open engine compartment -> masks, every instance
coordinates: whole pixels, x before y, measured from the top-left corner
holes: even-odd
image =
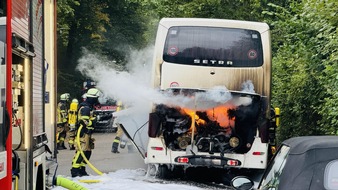
[[[158,137],[163,138],[166,148],[175,151],[186,151],[187,146],[196,146],[199,152],[207,152],[211,154],[216,153],[245,153],[249,151],[257,133],[257,129],[263,128],[265,121],[264,98],[256,94],[237,92],[231,92],[231,99],[225,103],[215,106],[205,110],[195,110],[187,108],[160,104],[156,105],[154,112],[150,114],[149,133],[149,137]],[[189,96],[194,96],[190,91]]]

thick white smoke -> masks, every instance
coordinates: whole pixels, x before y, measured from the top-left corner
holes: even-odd
[[[97,88],[101,90],[104,96],[112,98],[116,100],[122,101],[125,105],[129,105],[144,104],[145,102],[149,102],[151,98],[155,98],[159,95],[156,91],[149,88],[150,76],[151,75],[150,70],[153,48],[149,47],[141,51],[137,51],[131,52],[129,59],[129,63],[127,67],[130,71],[121,71],[115,63],[107,60],[99,55],[88,52],[85,52],[83,57],[79,61],[77,68],[82,74],[90,78],[96,82]]]
[[[199,92],[193,97],[179,95],[175,95],[171,92],[162,92],[152,88],[150,84],[151,74],[151,67],[153,56],[153,51],[154,47],[149,47],[139,51],[134,51],[130,53],[127,66],[126,65],[128,71],[121,71],[115,63],[97,54],[90,53],[86,49],[84,55],[80,60],[77,68],[82,74],[96,81],[97,87],[107,97],[122,101],[127,107],[150,107],[150,103],[163,104],[174,106],[185,107],[190,109],[205,110],[227,102],[233,97],[225,86],[218,86],[203,92]],[[253,86],[251,81],[243,82],[243,91],[250,92],[254,92]],[[240,101],[234,104],[241,104]]]

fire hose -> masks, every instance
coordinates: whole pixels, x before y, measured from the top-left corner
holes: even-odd
[[[15,190],[19,190],[18,189],[19,184],[18,183],[19,179],[17,175],[15,177]]]
[[[59,175],[60,176],[54,176],[56,175],[57,167],[58,167],[56,161],[56,168],[52,177],[47,179],[46,185],[54,185],[63,187],[69,190],[88,190],[88,189],[82,186],[74,181],[71,180],[63,177]],[[49,189],[48,187],[47,189]]]
[[[61,186],[70,190],[86,190],[88,189],[84,187],[71,180],[68,179],[60,176],[57,176],[54,181],[54,185]],[[85,155],[82,149],[80,142],[80,133],[82,129],[83,126],[81,125],[78,130],[77,135],[75,140],[77,144],[78,148],[78,150],[86,163],[88,164],[90,168],[98,174],[101,175],[103,175],[103,173],[93,166],[89,161]],[[79,180],[79,182],[88,183],[96,183],[101,181],[99,180],[92,180],[88,179],[90,180]]]
[[[55,179],[54,184],[58,186],[61,186],[70,190],[88,190],[88,189],[80,185],[73,181],[63,177],[59,176],[58,175]]]
[[[53,185],[60,186],[68,189],[69,190],[88,190],[88,189],[73,181],[69,179],[65,178],[61,176],[58,176],[54,178]],[[85,179],[81,180],[77,180],[80,182],[85,183],[96,183],[101,182],[101,180],[89,179]],[[16,188],[15,190],[17,190]]]
[[[78,130],[77,135],[75,140],[78,146],[78,150],[79,150],[81,155],[86,163],[87,163],[89,167],[99,175],[103,175],[103,173],[93,166],[89,161],[85,155],[82,149],[80,142],[80,133],[82,129],[83,126],[81,124]]]

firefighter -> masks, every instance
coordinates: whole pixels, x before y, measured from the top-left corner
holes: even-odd
[[[94,149],[94,140],[92,137],[92,133],[95,126],[95,116],[93,113],[95,105],[99,104],[98,98],[99,98],[100,91],[96,88],[92,88],[87,91],[86,96],[86,100],[79,105],[78,114],[78,121],[77,123],[78,127],[82,126],[82,130],[78,130],[75,132],[80,134],[80,139],[75,140],[80,142],[81,149],[88,160],[90,159],[92,153],[92,149]],[[72,177],[83,176],[88,175],[85,169],[86,164],[82,156],[80,151],[80,147],[75,142],[75,147],[76,151],[72,161],[72,165],[71,172]]]
[[[70,128],[68,132],[69,140],[68,142],[70,150],[75,150],[74,142],[75,138],[76,131],[76,127],[78,111],[78,100],[75,98],[74,98],[71,103],[68,112],[68,122],[69,128]]]
[[[84,82],[82,92],[83,96],[82,94],[82,99],[84,102],[86,98],[86,94],[89,89],[97,87],[96,86],[96,82],[90,79],[88,79]]]
[[[69,93],[65,93],[60,96],[60,100],[57,107],[57,132],[56,136],[57,142],[57,148],[58,150],[62,150],[67,149],[65,146],[64,142],[65,140],[68,128],[68,103],[70,96],[70,94]]]
[[[114,123],[113,125],[117,126],[117,130],[116,135],[112,144],[112,148],[111,152],[114,153],[121,153],[118,150],[119,144],[121,143],[121,139],[124,133],[120,126],[119,121],[118,123],[118,118],[116,118],[114,119]],[[119,111],[123,109],[123,106],[121,101],[118,101],[117,103],[117,107],[116,111]],[[123,143],[123,145],[121,144],[123,147],[124,145]]]

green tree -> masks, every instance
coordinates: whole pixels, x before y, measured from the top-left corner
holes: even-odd
[[[72,1],[63,0],[59,2],[59,15],[58,24],[60,28],[58,33],[59,37],[58,82],[58,90],[61,92],[74,92],[77,97],[81,95],[82,82],[85,80],[86,76],[83,76],[75,70],[78,59],[84,54],[83,48],[89,49],[92,53],[99,53],[108,56],[111,60],[115,60],[120,64],[125,64],[125,57],[132,48],[140,48],[146,45],[143,34],[147,27],[145,27],[147,22],[142,15],[141,8],[137,2],[131,1],[93,0],[83,0],[74,2]]]
[[[165,17],[190,17],[211,18],[230,19],[243,20],[258,21],[262,21],[262,11],[267,4],[258,0],[250,0],[246,1],[240,0],[175,0],[153,1],[149,0],[145,2],[151,4],[157,14],[159,19]]]
[[[272,34],[274,54],[273,55],[273,98],[274,104],[281,107],[282,113],[282,125],[279,130],[280,141],[293,136],[310,135],[331,134],[335,132],[337,124],[334,120],[337,116],[334,94],[337,92],[332,91],[335,87],[333,76],[337,76],[334,72],[337,68],[334,63],[334,59],[336,59],[337,43],[337,19],[331,16],[337,14],[337,3],[334,1],[312,1],[292,1],[287,6],[283,7],[273,4],[269,4],[271,12],[267,11],[265,12],[272,27]]]
[[[315,53],[312,57],[317,57],[321,66],[323,70],[320,77],[320,84],[323,86],[325,95],[319,108],[319,111],[323,118],[320,123],[320,127],[324,134],[337,134],[338,128],[338,57],[338,21],[337,17],[338,13],[338,2],[333,0],[317,1],[312,0],[304,6],[304,17],[307,19],[310,26],[314,31],[311,39]]]
[[[148,44],[153,42],[158,21],[164,17],[189,17],[212,18],[258,21],[263,21],[268,23],[271,29],[272,37],[273,75],[273,106],[281,108],[281,126],[278,130],[278,136],[280,141],[293,136],[327,134],[335,134],[338,129],[338,42],[337,34],[338,16],[338,2],[334,0],[309,0],[305,1],[277,0],[272,1],[264,0],[175,0],[120,0],[116,1],[110,0],[59,0],[58,5],[58,45],[59,49],[58,78],[58,89],[63,92],[73,90],[81,85],[85,77],[78,74],[73,75],[77,61],[83,54],[82,48],[86,48],[95,53],[99,53],[123,66],[126,62],[126,58],[131,50],[143,48]]]

